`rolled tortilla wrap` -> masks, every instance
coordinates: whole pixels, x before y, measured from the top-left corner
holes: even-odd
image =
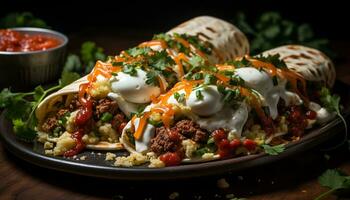
[[[214,50],[213,55],[209,56],[209,60],[213,63],[223,63],[226,61],[231,60],[237,57],[245,55],[249,53],[249,43],[245,35],[236,27],[232,24],[227,22],[220,19],[209,16],[200,16],[187,21],[172,29],[168,33],[172,34],[174,33],[178,33],[180,34],[185,33],[189,35],[194,35],[198,36],[201,40],[210,42],[214,46]]]
[[[227,61],[237,56],[242,56],[249,52],[249,45],[245,36],[233,25],[225,21],[212,17],[204,16],[192,19],[169,31],[168,34],[179,33],[186,33],[189,35],[195,34],[200,36],[202,40],[210,42],[213,46],[214,51],[213,55],[209,58],[211,62],[222,61]],[[47,114],[55,109],[55,104],[62,101],[64,96],[76,94],[78,93],[80,84],[88,82],[87,79],[87,75],[71,84],[52,94],[45,98],[40,104],[36,110],[36,115],[39,122],[38,130],[40,131],[40,127],[44,121]],[[101,142],[94,145],[88,145],[86,148],[102,150],[106,150],[121,149],[123,146],[118,143]],[[122,103],[124,105],[118,105],[123,112],[123,107],[133,107]]]
[[[287,45],[279,47],[263,52],[262,54],[263,56],[279,54],[281,59],[284,61],[289,69],[298,73],[302,75],[306,80],[320,82],[324,83],[327,87],[331,88],[334,84],[336,75],[334,66],[332,62],[329,57],[328,57],[323,53],[318,50],[311,48],[299,45]]]

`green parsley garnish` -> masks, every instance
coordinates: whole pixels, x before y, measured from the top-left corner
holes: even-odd
[[[337,94],[332,95],[327,87],[322,87],[320,93],[320,99],[322,106],[324,106],[327,110],[331,112],[335,112],[339,117],[342,121],[345,127],[345,137],[343,142],[335,147],[332,148],[332,149],[337,147],[345,143],[347,138],[347,125],[346,121],[342,115],[341,116],[340,107],[340,96],[336,95]]]
[[[131,76],[135,76],[137,75],[137,71],[135,65],[127,64],[126,63],[123,67],[122,72],[123,72],[130,75]]]
[[[63,72],[59,84],[50,88],[45,90],[40,86],[36,87],[33,92],[23,93],[13,93],[7,88],[3,89],[0,94],[0,108],[6,108],[6,118],[12,121],[14,131],[17,137],[25,141],[33,141],[37,134],[35,128],[37,124],[37,120],[35,114],[36,109],[40,103],[46,96],[52,92],[60,89],[74,81],[80,77],[75,73]]]
[[[160,74],[156,71],[149,71],[148,73],[147,71],[146,78],[146,84],[150,85],[159,86],[159,83],[157,78],[159,75]]]
[[[255,56],[254,58],[264,62],[270,63],[274,65],[275,67],[283,69],[287,68],[287,66],[285,62],[281,59],[280,60],[280,56],[279,54],[275,54],[275,55],[262,56],[262,55]]]
[[[175,92],[174,94],[174,98],[178,101],[176,102],[183,103],[185,100],[185,94],[183,93],[179,94],[181,93]]]
[[[202,90],[196,90],[196,92],[195,92],[197,100],[203,100],[204,97],[201,91]]]
[[[205,74],[204,79],[204,84],[208,85],[215,84],[217,80],[217,79],[214,75],[210,74]]]
[[[126,53],[133,57],[137,57],[137,56],[141,55],[145,56],[148,55],[149,52],[152,51],[151,48],[147,47],[141,47],[143,48],[137,47],[133,47],[135,48],[131,48],[127,50],[126,49]]]
[[[277,155],[281,153],[285,150],[285,144],[281,144],[273,146],[271,146],[267,144],[263,144],[262,146],[265,152],[266,153],[270,155]]]
[[[334,169],[329,169],[323,173],[318,179],[319,182],[322,186],[330,188],[328,191],[318,196],[315,200],[319,200],[323,199],[334,192],[343,189],[349,189],[350,187],[350,176],[347,176],[338,170]]]

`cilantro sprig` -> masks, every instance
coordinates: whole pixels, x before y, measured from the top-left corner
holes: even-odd
[[[278,54],[274,54],[276,55],[272,55],[264,56],[260,55],[253,57],[261,61],[273,64],[274,66],[278,68],[283,69],[287,68],[287,66],[285,62],[281,59],[280,60],[280,55]]]
[[[271,146],[267,144],[263,144],[262,146],[264,150],[264,152],[270,155],[273,155],[274,156],[279,154],[283,152],[284,152],[285,148],[285,144],[281,144],[273,146]]]
[[[74,54],[69,54],[66,61],[62,71],[75,72],[79,74],[84,74],[82,75],[89,73],[93,68],[97,60],[106,60],[106,55],[102,52],[104,52],[103,48],[97,46],[95,42],[87,41],[82,44],[80,51],[80,55]]]
[[[239,12],[236,17],[233,21],[247,36],[250,42],[251,55],[255,55],[264,51],[274,48],[278,46],[289,44],[299,44],[322,50],[324,52],[331,57],[335,56],[334,52],[329,48],[329,41],[324,38],[317,38],[314,33],[312,28],[308,23],[299,24],[284,18],[277,12],[266,12],[261,15],[258,19],[249,19],[243,12]]]
[[[320,99],[322,106],[326,108],[327,110],[331,112],[335,112],[337,115],[342,121],[345,127],[345,136],[344,141],[335,147],[335,148],[345,143],[347,138],[347,123],[345,119],[342,115],[340,109],[340,96],[339,96],[335,94],[332,95],[329,89],[325,87],[322,87],[320,93]]]
[[[13,129],[15,133],[18,138],[28,142],[32,141],[36,136],[36,132],[35,128],[37,124],[37,120],[35,115],[35,111],[38,106],[47,95],[53,92],[62,88],[67,85],[76,80],[80,77],[78,74],[69,72],[63,72],[60,80],[58,85],[49,88],[45,90],[42,86],[37,86],[32,92],[22,93],[15,93],[11,92],[8,88],[3,89],[0,94],[0,108],[6,109],[6,118],[12,121]]]
[[[322,186],[330,188],[329,190],[315,198],[314,200],[319,200],[323,199],[333,193],[339,190],[344,189],[349,189],[350,187],[350,176],[345,175],[345,174],[340,171],[336,169],[329,169],[323,173],[318,179],[319,182]]]

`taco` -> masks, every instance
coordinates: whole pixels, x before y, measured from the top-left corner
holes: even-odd
[[[203,65],[198,72],[177,83],[170,91],[153,100],[153,103],[142,112],[131,119],[123,130],[121,141],[125,147],[131,154],[127,157],[117,157],[115,165],[120,166],[132,166],[150,161],[150,167],[171,166],[189,162],[198,162],[235,157],[258,153],[277,145],[282,148],[289,142],[298,140],[316,123],[324,123],[334,117],[334,113],[322,107],[318,97],[312,95],[316,92],[320,92],[320,86],[331,86],[334,81],[326,71],[335,72],[330,60],[317,50],[301,46],[286,46],[265,52],[261,55],[252,57],[246,56],[213,68]],[[309,71],[324,69],[321,73],[313,73]],[[285,53],[284,49],[288,49],[288,54]]]
[[[155,35],[151,41],[142,43],[136,47],[123,51],[119,55],[109,58],[106,62],[98,61],[90,74],[84,77],[47,97],[37,108],[36,113],[39,123],[37,128],[40,133],[39,141],[47,143],[47,154],[70,156],[77,154],[85,148],[103,150],[115,150],[122,149],[123,145],[119,142],[120,135],[130,116],[143,110],[153,99],[166,92],[187,74],[195,74],[201,65],[212,65],[218,61],[226,61],[235,57],[244,55],[250,50],[246,37],[233,25],[217,18],[204,16],[195,18],[173,29],[167,33]]]

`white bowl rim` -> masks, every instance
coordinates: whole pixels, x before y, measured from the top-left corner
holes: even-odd
[[[9,30],[13,30],[21,32],[30,32],[43,33],[50,34],[56,37],[59,37],[63,42],[57,46],[55,47],[44,50],[30,51],[0,51],[0,55],[19,55],[36,54],[46,52],[50,52],[63,47],[66,46],[69,40],[67,36],[57,31],[55,31],[50,29],[31,27],[17,27],[15,28],[6,28]]]

